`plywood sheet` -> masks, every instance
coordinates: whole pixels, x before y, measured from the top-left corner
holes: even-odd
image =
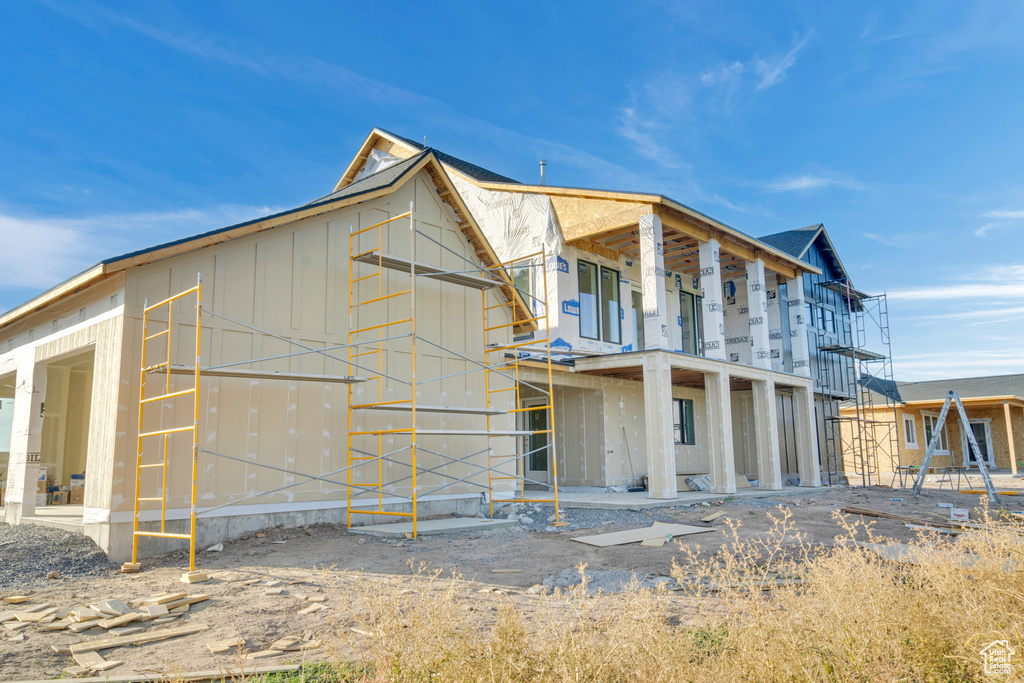
[[[641,542],[653,538],[663,537],[669,534],[673,536],[682,536],[713,531],[713,529],[682,524],[673,524],[655,523],[654,526],[591,536],[579,537],[570,540],[599,547],[604,547]]]

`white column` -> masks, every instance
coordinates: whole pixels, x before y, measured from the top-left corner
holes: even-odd
[[[42,411],[46,387],[46,366],[34,363],[34,347],[25,351],[26,355],[19,364],[15,382],[15,393],[5,506],[5,518],[8,523],[18,523],[22,517],[34,517],[40,454],[43,417]]]
[[[699,260],[703,307],[703,332],[705,357],[720,360],[726,360],[724,330],[724,322],[722,298],[723,294],[722,287],[720,263],[720,245],[715,239],[699,243]]]
[[[673,406],[671,386],[671,369],[668,356],[665,352],[656,352],[645,357],[643,364],[644,408],[645,414],[648,478],[648,494],[650,498],[663,499],[674,499],[678,497],[676,481],[675,448],[673,436]]]
[[[789,310],[791,345],[791,350],[793,362],[793,373],[807,377],[811,376],[810,364],[805,301],[802,275],[798,274],[796,278],[787,278],[787,291]]]
[[[659,216],[651,214],[641,216],[639,223],[639,233],[645,344],[645,350],[669,348],[663,243],[662,223]]]
[[[770,341],[768,319],[767,289],[765,279],[764,260],[757,258],[752,262],[747,262],[746,269],[748,292],[748,309],[749,331],[752,347],[752,366],[771,370]]]
[[[731,414],[731,397],[729,376],[725,371],[715,373],[705,373],[705,401],[707,409],[708,441],[710,448],[710,476],[713,492],[718,493],[731,494],[736,492],[736,475]]]
[[[770,378],[765,381],[752,381],[755,421],[755,440],[759,485],[762,490],[781,490],[782,486],[776,395],[774,380]]]
[[[795,436],[798,466],[801,486],[820,486],[821,478],[817,445],[813,391],[812,386],[794,387],[794,408]]]

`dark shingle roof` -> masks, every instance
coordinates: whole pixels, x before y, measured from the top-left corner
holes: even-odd
[[[311,206],[323,202],[332,201],[387,187],[402,177],[406,172],[423,158],[431,150],[425,150],[413,156],[393,164],[380,171],[349,184],[337,191],[308,203],[303,206]]]
[[[994,376],[957,379],[948,379],[908,383],[899,381],[898,385],[901,398],[906,401],[943,400],[950,390],[957,391],[962,398],[974,398],[994,396],[1015,396],[1024,398],[1024,374]]]
[[[434,154],[441,163],[449,166],[481,182],[491,182],[521,184],[517,181],[435,149]],[[402,141],[416,149],[421,151],[429,149],[423,145],[412,140],[383,129],[378,129],[391,136]]]
[[[160,244],[102,260],[100,264],[108,264],[162,249],[227,232],[256,223],[287,215],[316,205],[354,196],[390,186],[399,179],[428,152],[426,151],[394,165],[378,173],[351,184],[336,192],[303,205],[288,210],[199,234]]]
[[[817,231],[822,227],[821,223],[801,228],[777,233],[761,237],[756,239],[799,259],[814,240]]]

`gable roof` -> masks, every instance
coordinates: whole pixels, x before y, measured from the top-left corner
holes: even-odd
[[[1024,399],[1024,374],[1005,375],[912,382],[901,382],[897,383],[904,402],[917,401],[944,400],[949,390],[954,390],[963,398],[1004,397],[1012,396]]]
[[[505,271],[498,268],[500,261],[484,234],[469,212],[433,150],[427,150],[319,199],[289,210],[109,258],[0,316],[0,329],[130,267],[142,265],[232,240],[390,194],[421,170],[425,170],[440,189],[441,199],[453,209],[459,227],[466,236],[481,262],[496,276],[509,283],[500,285],[500,289],[509,300],[514,302],[519,320],[531,320],[530,308],[511,284]],[[536,329],[536,322],[517,324],[516,329]]]
[[[829,266],[839,275],[838,279],[850,280],[849,274],[842,262],[834,245],[823,224],[819,223],[792,230],[760,237],[759,240],[791,255],[796,258],[803,260],[812,245],[819,241],[819,249]]]
[[[355,177],[372,150],[379,147],[385,141],[405,147],[414,154],[428,150],[432,151],[439,161],[449,167],[478,182],[496,182],[508,184],[520,184],[515,180],[435,149],[427,147],[410,139],[403,137],[380,128],[375,127],[364,141],[359,150],[335,186],[334,192],[352,183]]]
[[[553,198],[561,197],[630,203],[635,207],[643,204],[652,211],[660,213],[664,222],[675,215],[677,226],[680,218],[694,224],[697,230],[706,236],[710,233],[715,234],[727,249],[740,252],[751,261],[759,250],[766,257],[766,265],[781,264],[780,269],[790,277],[801,271],[819,273],[817,267],[682,203],[661,194],[613,191],[548,185],[527,185],[506,177],[380,128],[373,128],[335,186],[335,192],[359,181],[354,180],[373,150],[378,149],[394,156],[407,157],[428,149],[449,169],[465,177],[481,188],[494,191],[540,194]],[[567,242],[577,239],[566,235]]]
[[[802,259],[820,231],[824,228],[822,223],[792,230],[777,233],[760,237],[759,240],[795,257]]]

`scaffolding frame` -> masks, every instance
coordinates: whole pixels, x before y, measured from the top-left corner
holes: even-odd
[[[544,250],[484,268],[442,244],[417,227],[413,202],[409,211],[362,229],[349,228],[349,363],[365,358],[377,361],[376,373],[366,379],[376,383],[376,400],[356,400],[354,388],[349,386],[347,493],[347,523],[351,528],[353,515],[379,515],[410,518],[413,538],[418,536],[419,498],[460,483],[485,489],[492,516],[495,482],[517,480],[518,494],[501,501],[523,502],[527,483],[547,487],[554,493],[551,499],[532,498],[530,502],[552,502],[556,509],[556,524],[562,523],[557,501],[557,460],[555,452],[552,375],[547,303],[514,286],[514,272],[519,267],[532,267],[539,257],[544,291],[548,291]],[[425,338],[417,330],[416,298],[419,278],[424,277],[481,291],[481,361]],[[483,372],[485,408],[423,405],[418,401],[417,390],[428,383]],[[425,448],[419,436],[482,436],[489,440],[499,438],[525,439],[523,445],[495,456],[493,447],[462,456]],[[473,366],[469,370],[424,379],[416,373],[417,345],[425,344],[459,358]],[[442,269],[417,261],[417,240],[426,239],[468,264],[462,270]],[[521,363],[533,357],[518,351],[520,347],[541,343],[548,370],[546,386],[525,382],[521,376]],[[424,429],[420,424],[421,414],[444,414],[485,418],[484,429]],[[491,419],[540,410],[547,411],[547,429],[494,430]],[[407,341],[412,373],[408,381],[384,372],[385,356]],[[486,291],[502,285],[509,285],[529,302],[533,314],[521,319],[515,298],[489,306]],[[490,343],[491,333],[512,331],[533,322],[539,331],[542,321],[544,338],[524,342]],[[387,253],[385,245],[391,229],[408,218],[409,259]],[[407,298],[409,311],[368,326],[358,321],[363,313],[383,304],[399,306]],[[389,411],[408,418],[398,426],[353,428],[372,411]],[[549,483],[527,477],[529,457],[544,449],[553,480]],[[542,406],[522,407],[521,387],[530,386],[547,398]],[[385,272],[407,273],[410,280],[396,291],[385,291]],[[417,475],[434,474],[443,482],[425,492],[420,492]],[[513,408],[503,409],[494,404],[494,394],[513,392]],[[512,319],[490,324],[496,309],[511,308]],[[420,452],[436,457],[434,467],[423,467],[417,459]],[[448,465],[465,466],[466,476],[454,476],[444,471]],[[532,449],[532,439],[541,433],[547,436],[544,446]],[[358,471],[376,465],[368,481],[360,481]],[[388,477],[388,465],[404,469],[406,476]],[[395,492],[395,485],[410,480],[409,494]],[[409,510],[384,509],[397,501],[408,503]],[[384,338],[384,333],[405,326],[407,331]],[[512,386],[491,387],[501,377]],[[392,447],[397,439],[409,441],[407,445]],[[486,457],[486,465],[473,461],[480,456]],[[475,480],[487,475],[487,485]],[[359,283],[376,283],[368,289]],[[388,397],[407,393],[407,398]],[[543,312],[534,312],[539,302]]]
[[[557,525],[564,525],[558,505],[557,461],[555,449],[551,355],[546,299],[538,299],[515,287],[513,273],[518,263],[539,257],[545,294],[547,290],[546,255],[543,251],[488,267],[473,262],[417,229],[413,202],[407,212],[363,229],[349,228],[349,342],[318,349],[209,309],[205,314],[299,347],[301,351],[201,367],[201,351],[203,308],[201,274],[197,274],[197,285],[154,304],[144,303],[132,561],[122,566],[122,572],[139,572],[138,537],[148,536],[189,541],[190,572],[195,572],[196,519],[216,510],[317,480],[346,488],[348,527],[355,513],[411,518],[414,538],[418,535],[419,499],[462,482],[485,490],[493,516],[494,482],[516,478],[520,495],[502,501],[523,502],[527,482],[552,489],[552,499],[531,498],[529,502],[554,502]],[[326,474],[308,474],[199,447],[199,389],[202,376],[341,383],[348,384],[347,465]],[[479,361],[416,334],[415,296],[420,276],[481,290],[482,302],[481,357]],[[294,475],[301,480],[197,511],[198,461],[200,453]],[[418,443],[416,437],[449,435],[530,438],[540,433],[548,434],[545,447],[552,470],[552,482],[539,482],[526,476],[527,458],[537,452],[522,448],[509,455],[493,456],[490,448],[460,456],[428,449]],[[167,474],[173,463],[169,438],[173,433],[192,432],[192,467],[189,534],[166,532]],[[416,386],[474,372],[483,372],[486,402],[484,408],[419,405],[416,398]],[[313,353],[369,373],[368,377],[254,370],[240,366],[307,355]],[[195,293],[195,355],[192,367],[172,363],[174,328],[173,303]],[[476,366],[463,372],[418,381],[415,370],[417,341],[449,353]],[[192,397],[193,425],[144,432],[144,408],[186,396]],[[485,430],[423,429],[416,424],[418,413],[445,413],[485,417]],[[445,270],[415,261],[418,236],[434,242],[469,264],[465,270]],[[399,299],[409,296],[409,315],[366,327],[355,327],[360,308]],[[408,428],[352,430],[355,415],[370,410],[396,411],[409,414]],[[493,431],[490,420],[501,415],[516,415],[535,410],[546,410],[548,429]],[[487,306],[486,289],[506,286],[544,306],[543,313],[520,319],[514,295],[506,302]],[[409,219],[410,260],[385,254],[383,230],[405,218]],[[544,321],[544,338],[502,345],[486,343],[490,332]],[[411,347],[412,377],[407,381],[384,372],[384,356],[394,345],[407,340]],[[511,410],[492,408],[491,378],[511,381],[516,403]],[[521,362],[537,360],[538,353],[547,362],[547,385],[526,382],[520,375]],[[161,501],[160,532],[139,530],[141,503]],[[162,468],[161,497],[141,496],[143,469]],[[408,272],[410,280],[407,290],[384,294],[384,271]],[[163,436],[162,459],[159,463],[143,463],[143,439]],[[377,381],[377,401],[355,404],[352,385]],[[166,358],[161,363],[147,365],[149,343],[166,335]],[[522,408],[519,396],[524,385],[547,397],[544,405]],[[385,381],[409,387],[409,399],[383,401]],[[164,372],[164,393],[146,395],[146,376],[155,372]],[[166,306],[168,310],[167,328],[149,335],[152,313]],[[378,473],[377,482],[352,481],[355,469],[376,464]],[[510,305],[513,321],[489,325],[487,312]],[[377,294],[361,301],[355,293],[356,284],[374,279],[378,282]],[[358,253],[355,248],[359,236],[377,230],[377,247]],[[419,491],[417,475],[434,474],[447,481],[426,491]],[[193,387],[171,392],[171,374],[193,376]],[[385,462],[408,468],[408,475],[385,481]],[[386,451],[385,436],[408,435],[410,444]],[[460,478],[440,471],[452,463],[477,470]],[[361,494],[376,495],[376,505],[369,509],[353,509]],[[377,445],[373,451],[356,448],[354,437],[368,437]],[[410,479],[410,495],[384,490]],[[436,457],[438,462],[426,466],[416,460],[419,451]],[[412,504],[409,512],[383,509],[403,500]],[[367,275],[356,275],[357,264],[377,267]],[[408,325],[409,331],[391,334],[393,326]],[[498,359],[490,360],[489,354],[511,350]],[[360,335],[375,331],[376,338],[360,339]],[[365,357],[376,355],[376,369]],[[487,476],[487,485],[472,479]],[[346,349],[345,358],[332,353]],[[536,344],[527,353],[518,349]],[[484,456],[487,465],[473,461]],[[512,467],[514,476],[506,476]]]
[[[196,498],[197,493],[199,408],[198,395],[200,384],[200,356],[202,332],[202,276],[198,273],[196,286],[151,305],[147,297],[143,307],[143,329],[139,394],[136,472],[133,518],[132,561],[121,566],[124,573],[139,571],[138,552],[139,537],[151,537],[189,540],[190,571],[195,571]],[[188,534],[172,533],[166,531],[167,491],[171,435],[191,432],[192,438],[191,496]],[[171,385],[174,326],[174,303],[193,294],[196,296],[195,362],[192,372],[194,382],[193,387],[172,392]],[[145,431],[145,409],[155,404],[162,406],[165,401],[187,396],[192,397],[192,425]],[[141,503],[160,501],[160,532],[139,530]],[[161,473],[160,496],[142,497],[142,472],[147,469],[159,469]],[[162,458],[159,462],[143,463],[145,438],[160,437]],[[165,336],[166,340],[164,361],[148,365],[148,348],[151,342]],[[146,396],[146,375],[162,372],[164,376],[164,393]],[[164,329],[151,335],[149,331],[152,313],[167,308],[167,321]]]
[[[881,482],[880,458],[888,458],[891,473],[900,473],[901,459],[894,376],[892,364],[887,299],[886,294],[868,295],[854,289],[848,277],[816,284],[841,295],[846,315],[839,317],[842,322],[838,343],[831,343],[826,339],[828,331],[817,325],[817,383],[822,396],[826,470],[829,486],[838,479],[840,463],[849,455],[855,473],[865,486]],[[840,410],[852,410],[852,414],[843,415]]]

